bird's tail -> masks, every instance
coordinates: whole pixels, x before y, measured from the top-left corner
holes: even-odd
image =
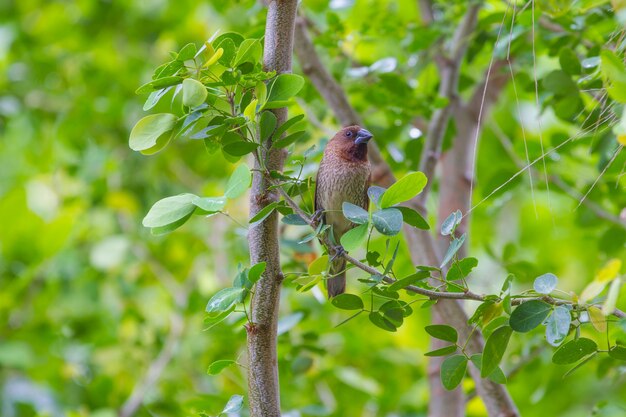
[[[346,282],[346,261],[343,257],[339,257],[331,262],[330,269],[330,276],[332,277],[326,280],[327,285],[328,297],[332,298],[345,292]]]

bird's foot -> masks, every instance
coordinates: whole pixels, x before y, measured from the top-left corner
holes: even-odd
[[[315,211],[315,212],[311,217],[311,222],[314,227],[317,227],[321,221],[324,210],[323,209],[319,209]]]
[[[346,253],[345,249],[341,245],[337,245],[332,248],[332,254],[333,254],[330,260],[330,262],[334,261],[336,258],[344,256]]]

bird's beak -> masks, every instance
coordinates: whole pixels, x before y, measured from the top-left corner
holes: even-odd
[[[366,143],[374,136],[368,130],[364,129],[360,129],[357,133],[356,138],[354,142],[356,144]]]

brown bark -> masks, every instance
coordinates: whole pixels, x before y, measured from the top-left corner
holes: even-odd
[[[249,363],[248,368],[249,401],[251,417],[280,417],[280,403],[276,346],[277,342],[277,326],[281,284],[283,277],[280,265],[278,233],[278,214],[274,212],[261,223],[251,228],[248,234],[251,263],[266,262],[266,270],[256,286],[251,306],[251,323],[247,326]],[[280,73],[291,72],[294,27],[297,5],[297,0],[272,0],[268,5],[265,36],[264,63],[265,70]],[[269,190],[269,181],[258,171],[254,171],[250,200],[250,218],[269,204],[278,200],[277,192]],[[282,170],[285,154],[279,150],[262,151],[261,158],[265,161],[267,170]],[[287,108],[273,110],[279,126],[287,120]],[[257,170],[262,168],[257,160],[254,165]],[[270,148],[271,143],[267,143],[266,149]]]

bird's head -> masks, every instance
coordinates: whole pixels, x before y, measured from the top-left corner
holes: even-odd
[[[337,133],[333,139],[347,143],[350,143],[356,145],[366,145],[373,136],[369,131],[357,125],[352,125],[354,126],[349,126],[342,129]]]
[[[373,135],[367,130],[357,125],[353,125],[344,128],[337,132],[330,142],[327,150],[335,153],[347,160],[354,161],[367,161],[367,143],[372,139]]]

